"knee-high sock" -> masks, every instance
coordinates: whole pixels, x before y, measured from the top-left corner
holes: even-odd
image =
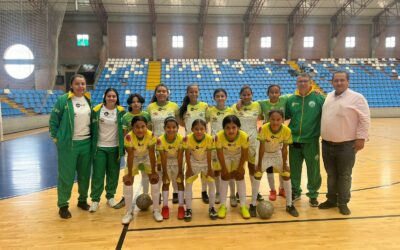
[[[286,195],[286,204],[287,206],[291,206],[292,204],[292,191],[291,180],[283,180],[283,185]]]
[[[192,207],[192,188],[193,184],[191,183],[186,183],[185,196],[186,207],[187,209],[191,209]]]
[[[267,177],[270,189],[273,191],[275,190],[275,184],[274,177],[274,173],[267,173]]]
[[[234,179],[230,179],[229,182],[230,192],[230,196],[233,197],[236,195],[235,192],[235,181]]]
[[[216,193],[220,193],[221,178],[222,177],[218,176],[216,177],[215,178],[215,183]]]
[[[246,204],[246,188],[245,181],[243,180],[239,181],[236,181],[237,185],[238,192],[240,201],[240,205],[243,206],[247,205]]]
[[[160,196],[159,198],[160,193],[160,189],[158,183],[156,184],[151,184],[151,192],[153,204],[153,210],[159,210],[159,202]]]
[[[251,204],[255,206],[257,201],[257,197],[259,190],[260,184],[260,180],[254,179],[252,185],[252,200]]]
[[[279,176],[279,189],[284,188],[284,183],[283,185],[284,182],[283,178],[280,174]]]
[[[178,186],[176,180],[172,180],[171,182],[172,182],[173,193],[178,193]]]
[[[178,196],[179,206],[183,206],[184,202],[184,191],[180,191],[179,189],[178,194]]]
[[[201,184],[202,192],[206,192],[207,190],[207,183],[205,179],[203,178],[201,178]]]
[[[220,189],[220,203],[221,205],[225,205],[226,206],[227,195],[228,185],[230,185],[230,184],[232,180],[229,181],[221,180]],[[233,185],[235,184],[234,182]],[[232,191],[231,194],[232,196]]]
[[[215,197],[216,193],[215,192],[216,188],[215,186],[215,182],[207,182],[209,193],[209,208],[210,208],[214,207],[215,203]]]
[[[133,185],[129,186],[128,186],[124,184],[123,187],[123,194],[125,201],[126,212],[132,212],[133,208],[132,209],[133,197]]]
[[[168,201],[169,191],[162,191],[163,201],[163,206],[168,206]]]
[[[149,179],[147,174],[143,171],[141,171],[141,178],[142,176],[141,182],[143,190],[143,193],[148,194],[149,192]]]

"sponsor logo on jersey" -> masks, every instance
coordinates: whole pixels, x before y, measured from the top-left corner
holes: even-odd
[[[309,107],[314,108],[316,105],[315,101],[311,101],[308,103]]]

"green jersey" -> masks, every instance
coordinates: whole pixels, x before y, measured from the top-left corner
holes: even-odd
[[[264,118],[264,122],[269,122],[269,112],[272,110],[280,110],[284,112],[285,114],[285,111],[286,103],[290,95],[279,96],[278,102],[274,103],[271,103],[269,99],[260,101],[258,101],[261,107],[261,110],[263,114]]]
[[[151,120],[149,113],[145,111],[142,111],[138,114],[133,114],[130,112],[128,112],[123,116],[122,121],[122,126],[124,130],[130,131],[132,129],[131,124],[131,120],[132,122],[133,117],[138,116],[142,116],[146,118],[147,122],[150,122]]]

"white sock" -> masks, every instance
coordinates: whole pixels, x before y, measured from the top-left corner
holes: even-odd
[[[280,174],[279,177],[279,189],[282,189],[284,187],[284,183],[283,185],[284,182],[283,178]]]
[[[126,212],[132,212],[133,194],[133,185],[129,186],[128,186],[124,184],[123,187],[123,194],[125,201]]]
[[[186,207],[187,209],[191,209],[192,207],[192,188],[193,184],[192,183],[188,183],[186,184],[185,197]]]
[[[236,181],[237,185],[238,192],[240,201],[240,205],[243,206],[247,205],[246,204],[246,188],[245,181],[243,180],[239,181]]]
[[[235,181],[234,179],[230,179],[229,182],[230,192],[230,196],[232,197],[236,195],[235,190]]]
[[[176,180],[172,180],[172,183],[173,193],[178,193],[178,186]]]
[[[216,188],[215,186],[215,182],[207,182],[208,186],[209,194],[209,208],[210,208],[214,207],[215,203],[215,192]]]
[[[228,185],[230,185],[232,180],[229,181],[221,180],[220,187],[220,203],[221,205],[225,205],[226,206],[227,195]],[[234,181],[233,180],[233,185],[235,185]],[[231,193],[232,195],[232,192]]]
[[[149,192],[149,178],[147,174],[143,171],[141,171],[141,178],[142,176],[141,182],[143,190],[143,193],[148,194]]]
[[[267,173],[267,177],[270,189],[270,190],[274,191],[275,189],[274,173]]]
[[[151,192],[153,204],[153,211],[155,210],[159,210],[159,202],[160,196],[159,198],[160,193],[160,189],[158,183],[156,184],[151,184]]]
[[[163,206],[168,206],[168,201],[169,191],[164,191],[162,192],[163,200]]]
[[[184,191],[182,191],[178,190],[178,196],[179,206],[183,206],[184,202]]]
[[[257,180],[255,178],[252,184],[252,205],[254,205],[255,206],[257,201],[257,197],[259,190],[260,184],[260,180]]]
[[[292,206],[292,193],[291,180],[283,180],[283,185],[286,195],[286,205],[288,206]]]
[[[215,183],[216,193],[220,193],[221,178],[222,177],[218,176],[216,177],[215,178]]]
[[[207,190],[207,183],[205,179],[201,178],[201,184],[202,192],[206,192]],[[204,175],[200,175],[201,177]]]

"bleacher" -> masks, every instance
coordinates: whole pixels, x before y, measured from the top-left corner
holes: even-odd
[[[25,114],[20,111],[20,110],[10,107],[7,103],[3,102],[1,102],[1,112],[2,116],[7,117],[20,116]]]

